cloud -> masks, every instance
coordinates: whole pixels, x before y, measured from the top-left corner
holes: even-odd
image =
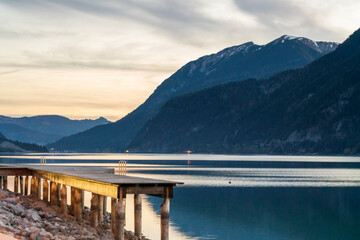
[[[264,30],[268,36],[275,33],[293,33],[296,35],[305,35],[310,38],[316,38],[315,40],[337,41],[341,42],[345,40],[346,36],[356,29],[346,30],[346,21],[352,21],[347,19],[346,15],[342,15],[341,11],[334,11],[334,9],[339,10],[344,5],[348,6],[345,8],[348,10],[355,7],[360,7],[356,0],[345,0],[346,4],[336,0],[322,1],[314,1],[278,0],[234,0],[235,3],[239,10],[253,15],[262,26],[263,32]],[[337,22],[343,24],[343,28],[339,28],[339,25],[334,25],[332,21],[335,18]]]
[[[14,73],[19,72],[22,70],[20,69],[16,69],[18,70],[14,70],[8,71],[0,72],[0,75],[4,75]]]
[[[81,17],[86,19],[79,14],[96,17],[101,21],[112,21],[115,25],[120,26],[124,23],[130,22],[140,24],[144,26],[149,26],[159,32],[176,40],[180,37],[182,42],[190,42],[197,37],[195,33],[206,32],[217,24],[211,19],[206,16],[200,14],[198,6],[202,6],[202,2],[198,0],[187,0],[183,1],[171,0],[143,1],[124,0],[120,1],[98,1],[76,0],[59,0],[55,1],[39,0],[20,0],[18,1],[10,1],[6,4],[17,10],[23,9],[27,13],[46,15],[53,14],[52,18],[63,17],[66,22],[66,16],[73,18]]]
[[[0,16],[7,21],[0,21],[0,43],[2,47],[0,58],[0,93],[3,109],[14,114],[44,113],[58,104],[58,114],[62,114],[68,104],[70,110],[65,114],[74,116],[82,111],[88,117],[90,112],[96,116],[109,106],[106,114],[120,117],[132,110],[144,101],[157,85],[187,62],[230,46],[250,41],[260,44],[266,43],[284,34],[303,36],[316,40],[324,40],[341,42],[358,27],[360,2],[356,0],[182,0],[50,0],[18,0],[14,1],[0,1]],[[16,104],[8,99],[20,99]],[[92,104],[97,101],[104,104]],[[39,96],[39,101],[32,101]],[[98,97],[95,101],[94,94]]]
[[[32,31],[30,30],[14,31],[0,30],[0,37],[5,38],[13,38],[11,39],[18,38],[47,38],[51,37],[68,36],[73,36],[76,34],[74,33],[67,32],[53,31]]]
[[[33,61],[32,63],[20,63],[12,62],[1,64],[2,67],[10,67],[33,68],[38,68],[57,69],[61,69],[68,68],[66,69],[87,68],[93,69],[116,70],[137,71],[158,72],[172,72],[175,70],[173,66],[167,66],[163,64],[145,64],[123,63],[115,64],[117,63],[110,63],[98,61],[82,61],[84,62],[78,61],[56,61],[46,60],[45,58],[37,61]],[[12,71],[0,72],[0,76],[1,75],[13,73],[21,71],[19,70]]]

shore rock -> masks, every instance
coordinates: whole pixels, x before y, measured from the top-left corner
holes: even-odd
[[[110,214],[106,214],[103,220],[96,229],[90,226],[88,220],[78,221],[71,215],[64,216],[60,214],[54,209],[49,206],[45,203],[39,200],[29,196],[24,196],[5,190],[0,190],[0,232],[18,239],[41,240],[109,240],[114,238],[110,230]],[[135,239],[132,233],[126,231],[125,238],[127,240],[131,240]],[[84,208],[84,216],[89,215],[89,208]]]

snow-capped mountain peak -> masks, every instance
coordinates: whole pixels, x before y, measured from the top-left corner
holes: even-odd
[[[239,45],[226,48],[216,53],[209,55],[204,56],[200,58],[197,60],[190,62],[191,66],[188,75],[190,76],[199,66],[199,71],[206,74],[207,75],[213,70],[211,66],[214,66],[221,61],[224,61],[232,57],[240,54],[244,56],[248,53],[252,51],[254,46],[257,47],[260,47],[252,42],[246,42],[246,43]]]
[[[299,37],[289,35],[285,35],[282,37],[286,40],[291,40],[299,38]]]
[[[268,44],[266,45],[273,45],[282,44],[290,42],[296,42],[304,44],[320,53],[324,53],[325,54],[330,52],[336,49],[339,44],[335,42],[331,42],[315,41],[308,38],[303,37],[299,37],[288,35],[284,35],[279,38],[276,39]]]

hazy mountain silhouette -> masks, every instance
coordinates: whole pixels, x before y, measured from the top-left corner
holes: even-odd
[[[65,117],[54,115],[39,115],[41,116],[25,117],[15,118],[3,116],[0,116],[0,132],[9,139],[24,142],[35,143],[44,145],[58,140],[65,136],[71,135],[91,128],[95,126],[109,123],[109,121],[104,118],[101,118],[94,120],[87,119],[83,120],[72,120]]]
[[[0,134],[0,152],[48,152],[48,151],[45,147],[34,144],[20,142],[18,141],[13,141],[6,139],[6,138],[1,132]]]

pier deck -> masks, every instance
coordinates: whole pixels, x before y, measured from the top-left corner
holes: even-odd
[[[134,194],[135,214],[135,235],[140,238],[141,234],[141,199],[140,194],[145,194],[165,198],[161,207],[161,240],[169,240],[169,208],[170,200],[173,196],[173,188],[178,184],[183,184],[180,182],[166,181],[162,180],[121,175],[114,175],[114,169],[102,167],[78,166],[31,165],[4,164],[0,166],[1,188],[7,188],[7,176],[14,176],[14,191],[29,195],[31,189],[31,195],[41,198],[40,192],[43,186],[45,192],[50,192],[50,203],[60,206],[61,211],[67,210],[66,196],[66,191],[61,190],[67,186],[71,187],[71,200],[70,213],[78,218],[82,219],[83,203],[83,195],[80,191],[86,191],[91,192],[93,196],[91,202],[91,211],[98,211],[90,215],[97,219],[91,219],[90,223],[95,226],[101,221],[103,213],[99,213],[105,207],[106,197],[112,197],[112,229],[115,239],[124,239],[125,211],[125,204],[126,194]],[[47,184],[42,184],[45,180]],[[31,186],[29,189],[29,182]]]

